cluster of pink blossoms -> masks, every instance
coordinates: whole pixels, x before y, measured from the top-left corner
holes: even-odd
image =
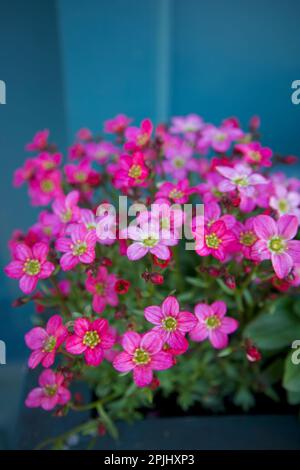
[[[172,271],[181,270],[178,257],[183,229],[187,223],[195,243],[195,250],[191,255],[199,267],[198,272],[220,277],[235,290],[235,265],[240,267],[241,277],[261,271],[253,280],[258,285],[268,280],[276,290],[293,289],[300,285],[300,242],[297,238],[300,220],[300,180],[269,171],[275,163],[290,163],[290,157],[274,157],[272,150],[258,142],[258,119],[252,119],[248,133],[243,131],[235,118],[226,119],[218,127],[204,121],[200,116],[193,114],[184,117],[175,117],[169,126],[162,124],[155,128],[149,118],[132,127],[131,119],[122,114],[104,123],[104,134],[95,135],[88,129],[81,129],[68,152],[68,164],[62,165],[63,157],[49,140],[48,130],[37,133],[26,149],[37,154],[26,160],[23,167],[17,170],[14,177],[15,187],[26,183],[32,205],[42,207],[37,222],[25,233],[16,230],[9,244],[13,260],[4,269],[8,276],[19,281],[19,288],[35,303],[38,313],[47,314],[46,303],[51,297],[59,314],[48,316],[45,327],[37,326],[26,334],[25,342],[32,351],[28,364],[31,369],[40,364],[47,369],[40,376],[39,387],[31,392],[26,401],[27,406],[40,406],[45,409],[67,404],[71,397],[61,363],[64,357],[97,368],[104,360],[111,362],[115,370],[124,373],[132,371],[134,381],[138,387],[150,386],[154,379],[153,372],[175,367],[178,359],[196,342],[209,341],[215,349],[228,347],[228,336],[236,331],[239,325],[237,312],[231,308],[233,317],[226,316],[227,304],[207,293],[208,302],[194,302],[186,311],[181,309],[176,295],[169,295],[174,289]],[[142,205],[133,224],[124,229],[119,226],[120,220],[107,211],[98,212],[98,206],[108,207],[118,195],[127,196],[131,201]],[[150,296],[144,297],[137,284],[143,278],[145,291],[153,284],[161,287],[161,305],[150,305]],[[204,203],[204,213],[187,221],[182,205]],[[136,323],[128,322],[128,297],[144,315]],[[57,371],[50,369],[57,361]]]

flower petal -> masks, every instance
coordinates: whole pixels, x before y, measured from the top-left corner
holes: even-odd
[[[173,359],[171,354],[167,352],[162,351],[158,353],[153,355],[151,359],[151,365],[152,369],[157,370],[164,370],[169,368],[173,366]]]
[[[170,316],[174,316],[172,317],[176,318],[178,317],[180,307],[178,302],[176,298],[173,296],[168,296],[163,302],[161,307],[162,313],[164,317]]]
[[[197,320],[195,316],[191,313],[186,311],[181,311],[183,312],[180,312],[177,320],[178,322],[177,324],[179,331],[186,332],[190,331],[196,326],[197,322]]]
[[[39,279],[35,276],[30,276],[26,274],[24,274],[21,278],[19,282],[19,286],[22,291],[26,294],[30,294],[36,287],[38,280]]]
[[[40,327],[35,327],[25,334],[25,342],[28,347],[33,350],[39,349],[43,347],[44,343],[48,336],[48,334],[44,328]]]
[[[62,317],[59,315],[53,315],[48,321],[47,323],[46,330],[49,335],[55,335],[57,331],[62,325]]]
[[[160,325],[163,317],[161,309],[159,306],[147,306],[144,311],[145,317],[149,322],[156,325]]]
[[[157,245],[150,249],[150,253],[162,260],[168,260],[170,257],[170,252],[169,248],[161,243],[158,243]]]
[[[7,276],[14,279],[18,279],[21,278],[24,273],[23,268],[24,265],[23,262],[16,260],[12,261],[4,268],[4,270]]]
[[[211,306],[211,307],[215,314],[221,318],[222,318],[225,316],[227,309],[226,303],[222,301],[215,301]]]
[[[16,259],[21,261],[25,261],[32,258],[32,253],[31,249],[25,244],[21,243],[14,248],[14,255]]]
[[[147,254],[149,250],[141,243],[140,242],[136,242],[132,244],[127,248],[127,257],[131,260],[137,260],[143,257]]]
[[[71,335],[73,336],[68,337],[66,341],[65,347],[68,352],[72,354],[77,355],[82,354],[87,348],[83,343],[81,338],[80,337],[76,335]]]
[[[211,330],[209,332],[209,338],[212,345],[217,349],[222,349],[226,347],[228,343],[228,337],[225,333],[221,332],[219,328],[215,328],[217,329]]]
[[[271,258],[273,267],[276,274],[279,279],[283,279],[284,278],[288,275],[291,270],[293,266],[293,261],[291,257],[288,253],[275,254],[273,253]]]
[[[126,352],[132,355],[133,355],[135,351],[139,346],[141,341],[141,337],[138,333],[131,331],[129,331],[124,334],[121,342],[123,347]]]
[[[103,360],[103,350],[101,346],[99,347],[95,347],[94,349],[88,348],[86,350],[84,354],[87,365],[94,366],[94,367],[99,365]]]
[[[134,381],[138,387],[144,387],[150,384],[153,378],[153,375],[151,367],[147,366],[136,366],[134,369],[133,373]]]
[[[238,329],[239,324],[237,320],[233,318],[229,317],[226,317],[222,319],[221,331],[227,334],[232,333]]]
[[[41,270],[39,274],[39,278],[44,279],[45,279],[51,276],[55,269],[55,267],[51,262],[47,261],[46,261],[42,264],[41,269]]]
[[[204,303],[200,303],[195,306],[195,310],[194,311],[196,316],[199,320],[203,320],[207,318],[209,316],[213,315],[214,313],[211,307],[208,305]]]
[[[208,337],[208,330],[204,325],[199,322],[195,327],[194,329],[190,331],[190,337],[193,341],[200,342],[204,340]]]
[[[74,331],[76,335],[82,338],[83,338],[86,332],[90,330],[91,322],[85,318],[79,318],[75,320],[74,327]]]
[[[116,356],[113,362],[113,365],[116,370],[120,372],[127,372],[133,369],[134,368],[134,364],[132,361],[132,356],[131,356],[126,352],[122,352]]]
[[[278,234],[282,236],[284,239],[289,240],[293,239],[297,234],[299,222],[296,216],[287,214],[282,216],[281,216],[278,221]]]
[[[187,340],[183,335],[183,334],[178,331],[173,331],[170,335],[167,341],[167,344],[173,349],[182,353],[186,351],[188,348],[189,344]]]
[[[260,215],[255,218],[253,223],[254,225],[254,229],[258,237],[263,240],[268,240],[273,236],[278,234],[278,231],[276,223],[272,217],[265,215]]]
[[[140,347],[151,354],[155,354],[162,350],[163,342],[158,332],[150,331],[143,335],[143,336],[141,340]]]
[[[49,248],[47,244],[42,242],[39,242],[34,245],[32,249],[33,254],[33,258],[37,259],[42,262],[46,260],[48,254]]]

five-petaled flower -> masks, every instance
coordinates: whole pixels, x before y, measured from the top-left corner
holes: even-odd
[[[56,373],[50,369],[45,369],[40,375],[38,380],[39,384],[39,388],[34,388],[28,395],[26,399],[25,403],[27,407],[32,408],[40,407],[45,410],[51,410],[58,405],[64,405],[69,402],[71,398],[71,394],[69,390],[64,386],[64,381],[65,379],[63,374],[59,372]]]

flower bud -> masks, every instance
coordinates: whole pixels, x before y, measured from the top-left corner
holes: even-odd
[[[164,278],[162,274],[155,272],[150,274],[150,281],[153,283],[151,284],[160,285],[164,283]]]

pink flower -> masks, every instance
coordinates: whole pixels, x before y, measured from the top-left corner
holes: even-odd
[[[180,204],[183,204],[189,201],[188,200],[190,195],[195,192],[195,188],[190,188],[188,179],[184,179],[176,184],[169,182],[165,182],[160,186],[158,191],[156,194],[156,198],[164,198],[169,199],[173,202]]]
[[[278,278],[281,279],[285,278],[291,271],[294,265],[300,262],[300,241],[293,239],[297,234],[299,224],[296,216],[290,215],[282,215],[277,222],[269,216],[265,215],[258,215],[254,221],[254,229],[259,240],[255,244],[253,247],[252,252],[254,259],[260,260],[271,259],[274,270]]]
[[[272,166],[271,160],[273,153],[271,149],[267,147],[262,147],[259,142],[252,142],[244,144],[237,144],[234,149],[243,154],[245,162],[255,165],[264,167],[268,167]]]
[[[91,168],[91,164],[87,160],[83,160],[77,165],[71,164],[65,165],[64,169],[65,171],[67,182],[71,184],[84,184],[89,182],[90,178],[92,178],[94,174],[95,175],[99,176],[97,172]]]
[[[41,170],[35,173],[35,176],[29,180],[29,194],[31,198],[31,201],[34,206],[44,205],[48,205],[54,198],[59,197],[62,193],[62,189],[61,174],[60,170],[55,169],[51,171],[45,171]]]
[[[142,152],[135,152],[132,156],[128,155],[122,155],[119,160],[114,172],[113,180],[113,184],[116,188],[120,189],[126,189],[131,187],[142,186],[147,186],[147,179],[149,175],[149,170],[145,163],[144,156]]]
[[[177,134],[181,133],[186,134],[187,138],[190,135],[195,133],[199,131],[204,127],[204,123],[202,118],[199,116],[195,114],[190,114],[186,116],[181,116],[172,118],[172,125],[170,129],[170,133]]]
[[[211,255],[223,263],[225,260],[227,255],[236,249],[236,238],[232,230],[229,230],[223,220],[219,220],[212,223],[209,227],[202,224],[198,225],[195,231],[195,237],[196,245],[195,249],[197,253],[201,256],[206,256]]]
[[[76,137],[80,140],[84,141],[88,141],[93,138],[92,133],[88,128],[82,128],[77,132]]]
[[[298,216],[297,217],[300,223],[300,196],[299,192],[294,191],[290,191],[283,185],[278,184],[274,184],[274,188],[275,194],[270,197],[269,203],[272,208],[276,210],[279,216],[286,214]]]
[[[57,215],[54,214],[47,211],[42,211],[39,215],[38,222],[33,226],[31,230],[38,235],[41,240],[47,242],[51,239],[57,237],[61,231],[62,225]]]
[[[64,386],[64,377],[62,373],[56,373],[49,369],[42,371],[39,377],[39,387],[32,390],[27,397],[25,403],[27,407],[32,408],[40,407],[45,410],[51,410],[58,405],[64,405],[70,401],[71,397],[70,391]]]
[[[228,344],[228,334],[232,333],[238,329],[238,321],[230,317],[225,317],[227,309],[225,302],[221,301],[216,301],[209,306],[203,303],[197,304],[195,308],[195,315],[198,321],[194,329],[189,333],[192,340],[199,342],[203,341],[208,338],[215,349],[224,349]]]
[[[150,140],[153,129],[153,125],[149,119],[144,119],[141,123],[140,127],[128,127],[125,132],[126,144],[125,142],[124,149],[132,151],[138,150],[142,148],[147,145]]]
[[[150,322],[156,325],[153,330],[158,333],[162,340],[173,349],[177,351],[184,352],[188,349],[188,342],[185,337],[185,334],[193,329],[196,324],[196,319],[192,313],[185,311],[180,311],[179,303],[175,297],[169,295],[163,302],[161,306],[150,306],[145,308],[145,318]]]
[[[91,272],[88,273],[85,285],[87,291],[93,294],[93,307],[94,311],[98,313],[102,313],[106,306],[109,305],[115,307],[118,305],[118,297],[115,290],[115,285],[117,281],[117,276],[114,274],[109,274],[105,267],[99,266],[97,274],[95,277]]]
[[[113,362],[113,365],[116,370],[123,373],[128,372],[133,370],[133,375],[134,381],[138,387],[144,387],[150,384],[153,378],[153,370],[164,370],[173,366],[173,359],[170,353],[162,351],[163,343],[162,339],[155,333],[151,331],[142,336],[135,332],[126,332],[122,339],[122,344],[124,351],[117,355]]]
[[[107,142],[104,141],[100,142],[91,142],[87,144],[86,144],[85,148],[87,157],[101,164],[103,164],[107,162],[110,156],[118,154],[118,150],[111,142]]]
[[[37,132],[33,138],[32,142],[28,143],[26,146],[26,150],[31,151],[41,151],[45,149],[47,147],[48,143],[49,130],[45,130]]]
[[[66,224],[66,223],[79,221],[80,215],[80,210],[77,205],[79,200],[80,195],[78,191],[72,191],[66,196],[63,195],[56,199],[52,205],[53,212],[58,216],[62,223]]]
[[[111,349],[115,341],[115,335],[110,331],[108,321],[105,319],[99,319],[92,321],[85,318],[80,318],[75,320],[74,327],[74,335],[68,337],[66,341],[66,350],[70,353],[76,355],[84,354],[86,363],[91,366],[98,366],[103,360],[105,350]]]
[[[186,141],[177,140],[176,144],[168,147],[165,152],[166,160],[163,161],[163,167],[165,172],[171,175],[176,179],[179,180],[187,177],[188,172],[197,171],[198,167],[197,161],[192,157],[193,151],[192,147],[185,142]]]
[[[129,124],[131,123],[132,119],[123,114],[118,114],[117,116],[112,119],[108,120],[105,121],[104,125],[104,129],[106,133],[114,133],[119,134],[123,133]]]
[[[73,224],[68,227],[68,233],[70,233],[70,238],[64,237],[59,238],[56,242],[56,249],[64,253],[60,260],[60,264],[63,271],[72,270],[78,263],[89,264],[95,260],[95,254],[96,236],[95,232],[87,230],[85,226],[81,224]]]
[[[205,153],[210,147],[214,150],[218,152],[223,153],[227,151],[230,147],[233,141],[235,141],[243,136],[243,132],[238,128],[234,126],[230,125],[223,125],[218,128],[212,125],[208,125],[202,130],[202,134],[197,144],[197,148],[201,153]]]
[[[223,192],[228,192],[238,190],[241,198],[240,209],[245,212],[250,212],[256,206],[254,198],[255,194],[255,186],[267,184],[268,182],[263,176],[257,173],[253,173],[251,168],[247,165],[238,163],[232,168],[225,166],[217,166],[216,169],[225,179],[219,183],[219,190]]]
[[[25,161],[25,162],[23,167],[17,169],[14,174],[13,183],[14,186],[17,187],[21,186],[25,181],[29,181],[34,175],[36,170],[36,159],[34,158],[30,158]]]
[[[47,261],[47,257],[49,249],[48,245],[42,242],[40,242],[33,245],[32,249],[25,244],[21,243],[16,245],[13,251],[14,260],[7,265],[4,272],[11,278],[16,279],[20,279],[19,284],[20,289],[26,294],[30,294],[35,289],[39,279],[45,279],[51,276],[55,268],[55,267],[51,262]]]
[[[160,259],[165,260],[169,259],[171,255],[170,251],[168,247],[177,244],[178,240],[174,238],[171,233],[169,238],[163,239],[161,231],[151,231],[151,225],[149,230],[148,224],[146,224],[141,227],[134,226],[128,227],[128,238],[134,240],[134,243],[130,245],[127,249],[127,255],[130,260],[137,260],[143,257],[148,253],[150,253],[156,256]]]
[[[254,229],[254,222],[255,218],[252,217],[248,219],[243,223],[237,222],[233,229],[237,239],[238,247],[237,249],[248,259],[252,259],[252,249],[258,239]]]
[[[49,319],[45,329],[41,327],[36,327],[30,330],[25,336],[26,345],[33,351],[30,356],[28,363],[29,368],[35,368],[38,364],[42,363],[43,367],[47,368],[52,366],[54,362],[56,352],[60,345],[64,342],[68,335],[67,327],[63,326],[62,319],[59,315],[54,315]]]
[[[46,171],[52,170],[58,167],[61,163],[62,159],[62,155],[59,153],[54,153],[44,152],[40,154],[39,154],[37,158],[35,160],[38,167],[43,170]]]

